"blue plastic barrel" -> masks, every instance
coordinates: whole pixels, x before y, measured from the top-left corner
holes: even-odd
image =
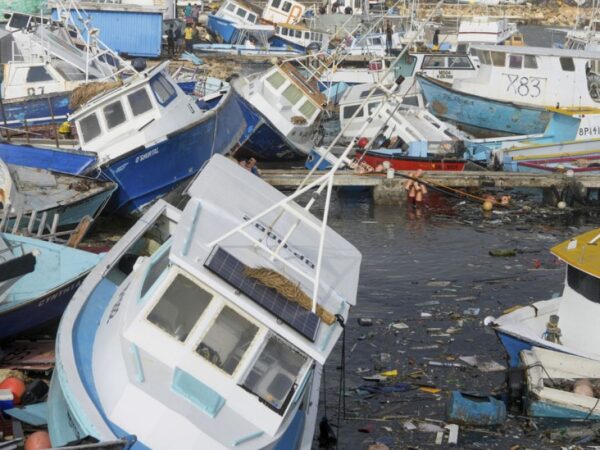
[[[452,391],[450,397],[447,409],[447,418],[448,422],[466,425],[487,426],[502,425],[506,419],[506,407],[505,403],[490,396],[477,396],[465,394],[458,391]]]

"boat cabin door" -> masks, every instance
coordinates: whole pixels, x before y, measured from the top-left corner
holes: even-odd
[[[413,77],[417,60],[417,58],[407,53],[405,53],[395,66],[394,69],[394,75],[396,80],[401,76],[405,78]]]

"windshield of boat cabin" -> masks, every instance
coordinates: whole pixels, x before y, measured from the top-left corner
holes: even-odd
[[[569,265],[567,271],[567,282],[570,288],[587,299],[593,302],[600,303],[600,279],[586,273],[574,267]]]
[[[308,357],[276,335],[271,335],[262,351],[252,367],[242,386],[259,397],[269,407],[280,414],[284,412],[298,387],[301,376],[305,373],[303,369],[308,361]]]

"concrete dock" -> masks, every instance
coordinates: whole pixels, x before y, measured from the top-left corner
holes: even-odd
[[[441,185],[453,188],[494,188],[498,190],[514,188],[536,188],[543,189],[546,198],[549,202],[553,202],[553,196],[562,192],[565,188],[569,188],[578,196],[585,197],[589,189],[600,189],[600,175],[589,175],[579,174],[571,176],[560,174],[516,173],[506,172],[478,171],[448,172],[432,172],[425,172],[421,179],[434,185]],[[385,174],[358,174],[351,171],[340,171],[334,178],[334,186],[361,187],[373,188],[374,201],[379,204],[385,204],[401,202],[405,197],[404,183],[406,179],[399,174],[408,175],[408,172],[398,172],[393,179],[388,179]],[[302,169],[270,169],[262,171],[262,175],[265,180],[274,186],[283,189],[296,188],[304,179],[309,171]],[[311,181],[323,173],[317,172],[311,177]]]

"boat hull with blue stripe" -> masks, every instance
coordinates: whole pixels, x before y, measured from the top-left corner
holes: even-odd
[[[208,18],[207,29],[212,34],[222,43],[227,43],[229,44],[237,42],[237,38],[239,37],[239,30],[237,27],[235,22],[209,13]]]
[[[14,128],[18,128],[42,126],[62,123],[66,120],[69,112],[69,103],[70,97],[69,93],[58,93],[10,100],[4,100],[0,112],[0,126]]]
[[[429,110],[439,118],[486,133],[497,135],[503,134],[524,135],[544,133],[553,113],[545,109],[527,106],[523,106],[508,102],[499,101],[460,92],[438,81],[426,77],[418,76],[420,86]]]

